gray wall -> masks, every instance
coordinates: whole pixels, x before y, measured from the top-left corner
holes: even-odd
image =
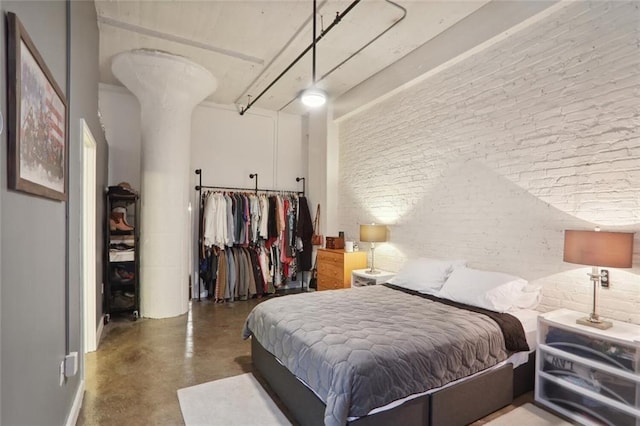
[[[66,324],[65,319],[65,265],[69,264],[69,350],[82,353],[80,234],[81,226],[81,144],[78,119],[84,116],[98,143],[99,195],[106,182],[106,145],[97,116],[98,86],[98,36],[93,2],[71,2],[72,66],[67,70],[67,3],[63,1],[2,2],[2,10],[16,12],[62,90],[66,92],[67,72],[71,73],[71,97],[67,99],[70,117],[68,135],[70,167],[69,172],[69,257],[65,252],[66,227],[64,222],[67,204],[8,190],[6,172],[0,173],[0,233],[2,237],[0,256],[0,344],[2,348],[1,367],[1,423],[7,425],[37,425],[64,424],[70,412],[73,401],[79,388],[82,372],[71,378],[61,387],[58,382],[58,368],[65,355]],[[0,137],[0,163],[6,168],[6,130]],[[5,20],[3,16],[1,33],[2,61],[6,58]],[[3,83],[1,91],[3,114],[6,118],[6,88]],[[102,241],[102,227],[97,240]],[[102,277],[101,265],[96,275]]]
[[[104,192],[107,185],[108,171],[108,147],[98,114],[99,64],[98,60],[99,40],[96,12],[93,0],[71,1],[71,78],[70,137],[78,143],[74,155],[69,156],[71,161],[77,161],[76,173],[70,179],[70,192],[73,197],[70,206],[79,206],[70,210],[72,223],[81,224],[80,216],[82,201],[81,156],[80,127],[79,120],[83,118],[91,130],[97,144],[96,195],[97,199],[96,218],[98,233],[96,240],[96,311],[95,328],[102,319],[102,301],[101,286],[103,279],[103,235],[106,216],[104,212]],[[75,242],[71,244],[70,265],[79,265],[83,258],[79,250],[82,236],[80,226],[75,226],[70,232]],[[72,324],[74,314],[80,319],[81,311],[72,311]],[[75,306],[82,301],[77,300]],[[78,267],[75,272],[81,272]],[[81,278],[77,277],[79,283]]]

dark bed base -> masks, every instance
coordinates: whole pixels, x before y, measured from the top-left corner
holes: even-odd
[[[473,378],[433,393],[416,398],[390,410],[363,417],[348,424],[355,426],[379,426],[392,424],[444,426],[466,425],[487,415],[511,403],[514,398],[533,389],[534,377],[535,353],[531,353],[527,364],[514,369],[509,364],[479,375]],[[256,339],[252,338],[252,358],[255,371],[264,378],[271,388],[278,396],[300,425],[323,425],[325,405],[318,397],[275,359]]]

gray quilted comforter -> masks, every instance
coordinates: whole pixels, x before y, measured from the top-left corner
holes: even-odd
[[[243,337],[253,336],[289,370],[315,392],[326,405],[325,425],[344,425],[348,417],[361,417],[371,410],[412,394],[423,392],[490,367],[507,358],[503,334],[496,323],[485,315],[446,305],[384,286],[377,286],[300,294],[271,299],[260,304],[253,309],[246,321]]]

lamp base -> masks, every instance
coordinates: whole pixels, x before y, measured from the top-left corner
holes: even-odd
[[[576,320],[576,323],[582,325],[588,326],[604,330],[608,329],[612,327],[612,323],[609,321],[599,320],[595,320],[590,317],[585,317]]]

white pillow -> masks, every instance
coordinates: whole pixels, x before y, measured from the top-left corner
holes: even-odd
[[[447,278],[456,267],[466,266],[466,261],[462,260],[442,260],[426,258],[419,258],[406,262],[402,269],[392,278],[388,282],[395,285],[423,293],[434,294],[441,288]]]
[[[518,302],[518,298],[522,295],[522,291],[528,282],[521,278],[503,273],[490,271],[483,271],[464,267],[455,269],[438,292],[437,296],[461,303],[503,313],[513,309]]]
[[[516,298],[515,297],[513,308],[518,309],[536,309],[540,302],[542,298],[541,286],[539,285],[534,286],[530,284],[523,288],[522,290]]]

